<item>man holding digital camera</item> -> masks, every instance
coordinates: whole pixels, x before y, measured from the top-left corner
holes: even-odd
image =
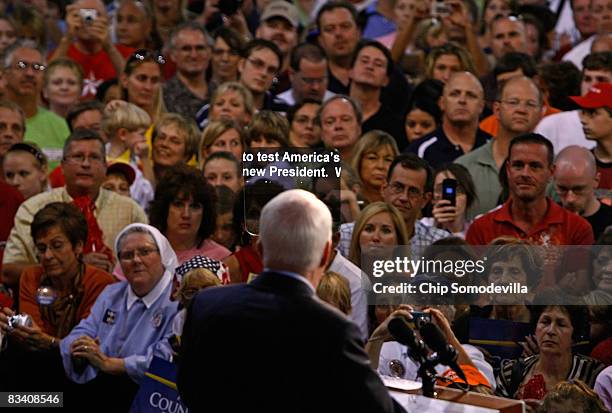
[[[84,80],[83,97],[95,97],[98,87],[103,81],[117,77],[123,69],[125,62],[124,58],[130,55],[135,49],[126,46],[114,45],[111,40],[110,27],[104,4],[101,0],[78,0],[73,4],[66,7],[66,19],[67,29],[56,50],[52,53],[51,60],[64,57],[68,57],[80,64],[84,74]]]

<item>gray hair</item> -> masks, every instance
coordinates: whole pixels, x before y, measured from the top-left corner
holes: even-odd
[[[3,63],[5,68],[9,68],[11,66],[14,53],[18,49],[24,48],[27,49],[32,49],[38,51],[41,55],[42,59],[41,63],[46,65],[45,52],[38,47],[37,43],[29,39],[19,39],[5,50]]]
[[[147,229],[141,226],[135,226],[128,229],[122,233],[117,240],[116,244],[117,248],[116,254],[119,255],[123,242],[127,236],[136,233],[141,234],[145,234],[149,236],[154,244],[159,247],[157,243],[153,234]]]
[[[211,48],[213,41],[203,25],[192,21],[187,21],[176,26],[172,32],[169,40],[171,50],[174,50],[176,47],[176,39],[179,33],[186,31],[197,31],[203,34],[207,46]]]
[[[279,270],[285,270],[303,274],[307,271],[316,268],[323,256],[326,243],[331,242],[332,228],[332,218],[329,209],[313,194],[303,190],[290,190],[282,193],[274,198],[263,208],[260,219],[260,235],[263,248],[263,259],[264,267]]]
[[[357,122],[361,125],[363,118],[363,113],[359,103],[348,95],[337,94],[332,97],[324,101],[318,110],[316,115],[315,122],[320,126],[322,125],[321,116],[326,107],[332,102],[337,100],[341,100],[346,101],[352,106]]]

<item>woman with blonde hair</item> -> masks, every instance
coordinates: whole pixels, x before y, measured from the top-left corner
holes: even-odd
[[[425,61],[425,78],[432,79],[436,79],[446,83],[454,72],[467,71],[477,75],[473,59],[466,49],[452,43],[447,43],[441,46],[435,47],[429,52]]]
[[[226,119],[221,119],[210,122],[201,135],[199,151],[200,161],[200,165],[203,167],[207,157],[216,152],[227,152],[232,153],[237,160],[240,161],[245,147],[245,134],[241,126],[232,120]]]
[[[385,132],[378,130],[374,130],[364,134],[358,141],[355,147],[351,166],[359,175],[361,182],[361,193],[363,197],[368,203],[380,201],[383,201],[381,190],[386,181],[389,168],[393,160],[399,153],[396,141],[392,136]]]
[[[543,413],[607,413],[608,411],[597,394],[590,387],[580,380],[569,380],[571,381],[562,382],[556,385],[551,392],[547,394],[539,411]]]
[[[250,91],[239,82],[227,82],[220,85],[212,94],[210,103],[203,106],[196,115],[196,120],[201,130],[206,128],[209,122],[224,119],[231,120],[243,127],[247,125],[250,121],[255,112],[254,100]]]
[[[381,258],[382,255],[388,255],[389,247],[394,247],[400,245],[407,245],[410,241],[403,217],[397,208],[390,204],[382,202],[374,202],[366,207],[361,213],[355,223],[353,234],[350,245],[349,259],[355,264],[365,271],[369,270],[368,266],[361,263],[362,253],[365,253],[372,257]]]
[[[352,310],[350,286],[348,280],[336,272],[328,271],[323,276],[318,284],[316,292],[318,297],[339,310],[344,314],[348,316],[350,315]]]

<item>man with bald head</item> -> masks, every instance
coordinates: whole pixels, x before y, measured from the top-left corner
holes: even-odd
[[[415,153],[420,157],[428,161],[432,167],[436,168],[446,163],[451,163],[457,158],[483,145],[490,139],[490,135],[479,129],[479,117],[484,107],[484,93],[480,81],[472,74],[468,72],[455,72],[445,85],[439,104],[443,113],[442,126],[430,134],[418,139],[409,146],[406,151]]]
[[[458,158],[455,162],[465,166],[470,172],[474,181],[479,202],[468,212],[470,217],[485,213],[497,206],[500,193],[502,189],[498,178],[499,170],[508,155],[508,148],[511,140],[516,136],[533,131],[542,116],[543,98],[541,92],[535,83],[530,78],[523,76],[517,76],[509,79],[498,88],[498,94],[493,105],[494,114],[498,120],[499,126],[496,137],[479,148]]]
[[[612,225],[612,207],[602,203],[596,197],[595,190],[598,186],[599,180],[595,158],[588,149],[573,145],[565,148],[558,154],[555,163],[555,169],[553,177],[554,186],[563,207],[584,217],[591,224],[596,240],[608,226]]]
[[[101,0],[78,0],[66,8],[66,21],[67,29],[57,48],[53,53],[51,60],[63,57],[68,57],[80,64],[84,73],[84,82],[83,97],[95,97],[98,87],[103,81],[117,77],[123,69],[125,62],[124,58],[128,57],[135,49],[121,45],[114,45],[111,40],[110,27],[104,4]]]

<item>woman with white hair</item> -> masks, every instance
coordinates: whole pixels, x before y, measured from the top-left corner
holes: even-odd
[[[97,299],[88,317],[80,322],[61,343],[60,348],[66,374],[74,383],[87,384],[78,390],[81,397],[91,394],[96,402],[112,404],[113,410],[127,410],[137,388],[137,384],[143,377],[151,360],[154,345],[171,334],[171,322],[177,311],[177,303],[170,300],[173,274],[177,264],[177,258],[168,241],[156,228],[144,224],[136,223],[127,226],[117,237],[115,244],[118,260],[127,280],[107,287]],[[113,395],[107,398],[99,398],[100,394]]]

